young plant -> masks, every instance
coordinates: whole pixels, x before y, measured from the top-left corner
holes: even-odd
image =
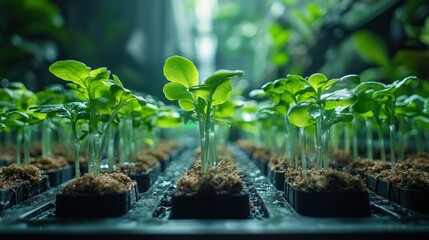
[[[335,84],[345,81],[349,81],[356,84],[360,82],[358,75],[348,75],[341,78],[328,80],[326,76],[319,73],[317,73],[310,76],[307,80],[312,92],[309,97],[293,106],[288,110],[288,117],[291,122],[297,126],[301,127],[305,127],[316,123],[316,157],[317,161],[316,168],[328,168],[328,155],[330,135],[330,127],[339,122],[347,122],[352,121],[353,115],[343,110],[354,104],[357,100],[357,96],[350,91],[346,89],[337,90],[330,93],[326,92]]]
[[[22,83],[18,82],[12,82],[8,87],[3,89],[4,93],[3,97],[3,101],[10,101],[10,110],[20,114],[19,120],[24,124],[19,124],[14,126],[17,134],[16,137],[17,159],[17,163],[18,165],[22,164],[21,153],[21,147],[22,141],[24,144],[24,164],[26,165],[30,164],[30,152],[31,144],[32,126],[38,123],[43,120],[46,116],[46,114],[41,114],[35,113],[29,108],[37,102],[37,96],[32,92],[25,87]]]
[[[92,70],[84,64],[80,62],[71,60],[65,60],[53,63],[49,69],[51,73],[63,80],[70,82],[68,86],[72,88],[79,97],[86,103],[88,114],[88,171],[96,175],[100,173],[100,165],[101,159],[106,143],[110,137],[111,127],[114,120],[117,116],[118,112],[128,104],[138,108],[147,104],[143,99],[132,94],[129,90],[124,88],[121,82],[117,76],[113,75],[113,79],[110,79],[110,72],[104,67]],[[102,121],[106,121],[104,125],[101,124]]]
[[[195,112],[199,126],[201,150],[201,172],[205,172],[216,165],[217,157],[217,148],[215,145],[215,138],[214,127],[217,120],[214,116],[214,107],[227,101],[232,90],[231,79],[234,77],[239,77],[243,75],[242,71],[219,70],[206,79],[204,83],[199,83],[199,74],[197,69],[191,61],[185,58],[178,56],[174,56],[167,59],[164,66],[164,75],[170,82],[164,86],[163,91],[167,99],[172,100],[178,100],[179,106],[186,111],[191,111]]]
[[[71,103],[52,105],[42,105],[36,106],[32,108],[37,112],[44,113],[62,118],[68,119],[71,124],[73,143],[74,141],[74,159],[75,171],[76,177],[80,177],[80,150],[81,146],[79,141],[82,140],[86,137],[87,133],[85,132],[79,133],[77,128],[79,120],[88,119],[87,104],[80,102],[69,102]]]
[[[352,91],[358,96],[358,100],[352,107],[352,111],[356,116],[365,121],[366,125],[366,137],[367,159],[373,159],[373,124],[375,121],[378,135],[379,144],[380,148],[381,160],[386,161],[385,147],[384,140],[384,135],[382,130],[383,122],[385,121],[386,115],[379,102],[375,101],[373,97],[374,92],[384,89],[385,85],[381,83],[377,82],[364,82],[355,87]],[[357,152],[353,155],[357,158]],[[357,132],[354,133],[356,136]],[[357,141],[354,143],[357,144]]]
[[[397,96],[397,90],[403,86],[410,84],[413,81],[417,81],[417,77],[411,76],[407,77],[400,81],[396,81],[388,85],[384,85],[383,89],[375,91],[372,96],[373,96],[374,100],[380,103],[383,109],[387,115],[387,119],[389,127],[390,141],[390,156],[392,165],[392,169],[396,169],[396,160],[395,151],[396,147],[395,136],[396,129],[395,124],[395,111]]]

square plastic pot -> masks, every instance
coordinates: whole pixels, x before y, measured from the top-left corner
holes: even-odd
[[[171,218],[174,219],[247,219],[250,215],[249,194],[244,192],[239,194],[225,195],[199,194],[192,194],[180,196],[172,195],[172,207]]]
[[[295,209],[297,213],[307,216],[318,217],[368,217],[370,214],[369,196],[367,191],[357,191],[319,192],[314,192],[302,191],[294,188],[287,182],[285,182],[285,197],[291,207]]]
[[[64,218],[94,218],[115,217],[123,215],[129,211],[134,205],[138,199],[138,193],[135,182],[133,186],[129,191],[118,194],[107,194],[103,195],[91,194],[78,194],[74,196],[70,195],[58,194],[56,196],[56,216]]]
[[[11,186],[10,188],[0,189],[0,211],[7,208],[20,203],[32,197],[44,192],[48,189],[49,185],[49,181],[47,177],[44,177],[42,182],[37,184],[24,183],[19,185]]]
[[[141,193],[146,192],[154,182],[160,173],[162,167],[158,166],[145,173],[133,174],[126,174],[134,181],[136,181],[137,185],[138,192]]]
[[[273,184],[277,190],[284,191],[285,181],[285,171],[273,170],[269,167],[267,169],[267,175],[270,180]]]
[[[72,179],[73,177],[73,170],[71,166],[67,166],[65,167],[57,169],[54,169],[45,173],[48,176],[50,185],[51,187],[55,187],[63,183]]]
[[[388,182],[383,179],[375,179],[371,174],[366,174],[365,177],[369,189],[375,193],[385,198],[402,206],[412,210],[420,213],[429,214],[429,205],[427,204],[429,201],[429,191],[425,190],[409,189],[398,186]]]

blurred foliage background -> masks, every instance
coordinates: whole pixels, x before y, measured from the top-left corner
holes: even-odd
[[[48,66],[54,61],[60,59],[76,59],[94,67],[106,66],[121,78],[127,87],[161,97],[165,80],[161,69],[167,57],[176,54],[182,55],[196,62],[203,78],[216,69],[243,69],[246,73],[248,89],[259,87],[265,82],[279,78],[291,73],[307,76],[315,72],[322,72],[331,78],[351,73],[360,74],[363,79],[390,82],[408,75],[416,75],[423,80],[416,90],[423,95],[429,95],[429,66],[429,5],[427,0],[289,0],[203,0],[126,0],[105,0],[77,1],[71,0],[0,0],[0,84],[5,87],[11,81],[20,81],[33,90],[38,90],[50,83],[59,83],[48,71]]]

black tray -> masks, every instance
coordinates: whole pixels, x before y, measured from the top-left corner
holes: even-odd
[[[267,175],[270,180],[273,184],[277,190],[284,191],[285,179],[285,171],[271,170],[271,169],[269,166],[267,170]]]
[[[94,195],[96,194],[79,194],[75,196],[65,195],[60,193],[56,195],[56,216],[59,217],[75,218],[73,217],[86,218],[93,218],[114,217],[123,215],[131,209],[138,200],[138,194],[135,182],[133,186],[128,192],[118,194]]]
[[[73,169],[71,166],[68,166],[50,171],[43,173],[48,176],[50,185],[51,187],[55,187],[63,183],[72,179],[73,177]]]
[[[249,194],[247,193],[239,193],[241,194],[225,195],[199,194],[193,194],[181,196],[172,195],[172,207],[171,218],[176,219],[246,219],[250,217]]]
[[[367,191],[351,192],[313,192],[301,191],[294,188],[287,182],[285,182],[285,198],[294,209],[301,215],[317,217],[366,217],[370,215],[369,195]]]
[[[142,193],[147,191],[154,182],[160,173],[161,171],[161,167],[159,166],[150,170],[149,172],[137,174],[127,174],[132,180],[137,182],[137,188],[139,193]]]
[[[0,211],[7,208],[20,203],[30,198],[46,191],[49,185],[49,181],[47,177],[44,177],[42,182],[38,184],[34,184],[26,183],[14,186],[10,188],[4,189],[0,189]]]
[[[376,179],[373,175],[365,174],[365,178],[369,189],[375,193],[391,201],[401,205],[407,208],[415,211],[420,213],[429,214],[429,191],[425,190],[406,189],[390,183],[381,178]]]

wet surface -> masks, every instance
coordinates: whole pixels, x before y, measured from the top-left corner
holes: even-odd
[[[35,234],[62,233],[97,234],[109,232],[122,235],[178,235],[185,234],[189,235],[208,234],[239,234],[266,235],[271,234],[297,236],[310,236],[314,234],[330,234],[334,236],[355,236],[364,233],[368,236],[393,235],[398,234],[405,234],[409,237],[415,235],[429,233],[429,216],[417,214],[374,194],[370,193],[371,209],[371,216],[363,218],[319,218],[305,217],[298,214],[291,208],[282,196],[283,192],[277,190],[247,156],[244,152],[233,146],[233,153],[237,161],[237,167],[244,171],[247,188],[251,194],[250,199],[255,206],[252,210],[252,217],[244,220],[175,220],[169,219],[169,209],[172,187],[177,179],[190,165],[193,158],[193,150],[183,151],[167,168],[158,178],[151,188],[141,195],[141,199],[137,203],[128,213],[121,217],[100,219],[59,219],[55,217],[55,195],[64,184],[59,186],[18,205],[0,212],[0,234],[21,234],[30,233]]]

